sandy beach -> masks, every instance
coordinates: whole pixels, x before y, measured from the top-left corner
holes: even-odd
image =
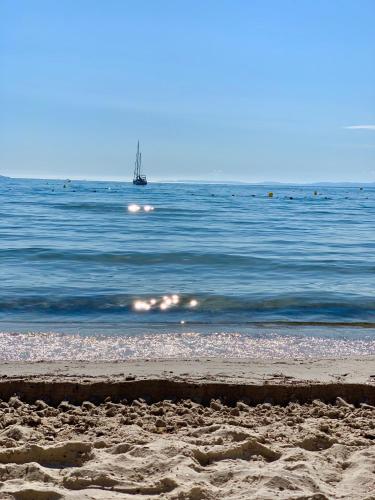
[[[281,361],[200,359],[190,360],[136,360],[114,363],[66,362],[0,363],[0,498],[15,499],[193,499],[375,499],[375,358],[351,359],[289,360]]]
[[[90,1],[0,0],[0,425],[0,500],[375,500],[375,63],[375,0],[287,1]]]

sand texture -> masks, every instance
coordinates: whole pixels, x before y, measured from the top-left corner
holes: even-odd
[[[56,408],[39,401],[29,406],[13,396],[8,403],[1,403],[0,464],[0,498],[31,499],[85,498],[184,499],[250,498],[259,499],[320,499],[329,498],[366,499],[375,498],[375,408],[366,405],[356,408],[340,399],[335,406],[316,401],[309,405],[290,404],[285,407],[264,404],[253,407],[239,401],[235,407],[224,406],[219,400],[214,400],[206,407],[186,399],[176,403],[165,401],[149,405],[139,399],[129,404],[107,402],[97,406],[87,402],[78,407],[63,402]]]
[[[32,500],[65,499],[216,499],[312,499],[375,499],[375,385],[371,379],[360,384],[353,374],[352,384],[313,382],[282,379],[276,383],[248,384],[211,378],[196,381],[197,375],[147,379],[146,374],[109,377],[108,372],[81,378],[75,372],[59,377],[55,374],[46,375],[48,368],[41,363],[38,370],[44,375],[6,376],[0,383],[0,499]],[[136,392],[143,393],[134,399]]]

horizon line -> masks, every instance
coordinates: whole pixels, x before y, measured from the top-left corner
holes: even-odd
[[[236,180],[238,181],[222,180],[194,179],[162,179],[150,179],[149,182],[157,184],[165,183],[182,184],[225,184],[266,185],[270,184],[289,185],[313,185],[317,184],[356,185],[370,185],[375,184],[375,181],[350,181],[346,180],[325,181],[321,180],[311,181],[280,181],[272,180],[254,181]],[[28,176],[14,176],[0,175],[0,181],[2,179],[37,180],[50,180],[66,182],[66,180],[88,182],[101,182],[132,183],[132,179],[110,178],[93,178],[71,177],[50,177]]]

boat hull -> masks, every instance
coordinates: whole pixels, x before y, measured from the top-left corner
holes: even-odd
[[[140,185],[142,186],[147,185],[147,181],[146,179],[138,178],[139,179],[134,179],[133,182],[134,185]]]

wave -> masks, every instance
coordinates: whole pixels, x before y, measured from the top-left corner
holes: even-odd
[[[242,321],[251,321],[265,318],[269,321],[275,321],[279,319],[287,319],[291,322],[301,319],[305,321],[338,321],[350,318],[351,322],[356,320],[362,323],[368,323],[374,321],[375,299],[371,297],[364,297],[335,294],[300,293],[270,297],[248,297],[216,296],[212,295],[199,297],[190,295],[183,295],[178,305],[173,306],[167,311],[161,311],[158,305],[162,298],[155,296],[136,296],[128,294],[107,294],[68,296],[51,296],[43,295],[8,297],[0,297],[0,312],[6,314],[20,312],[85,315],[98,313],[121,314],[132,313],[143,320],[152,319],[159,314],[165,320],[183,312],[198,320],[204,318],[210,318],[214,321],[237,318]],[[137,312],[133,310],[134,300],[149,301],[152,297],[157,299],[156,305],[146,312]],[[193,310],[189,305],[192,298],[198,299],[198,307]]]
[[[79,203],[72,202],[67,203],[52,203],[48,205],[48,208],[51,208],[68,211],[81,211],[83,210],[93,212],[112,212],[125,211],[127,207],[125,204],[121,203],[107,202],[109,203],[99,202],[77,202]]]
[[[0,258],[19,262],[23,261],[56,262],[83,262],[110,265],[126,264],[140,266],[164,265],[203,266],[207,269],[221,267],[228,271],[241,268],[252,271],[269,272],[284,270],[289,271],[304,271],[308,272],[319,271],[350,274],[371,273],[375,271],[375,263],[353,258],[349,259],[333,259],[323,258],[319,259],[297,258],[278,256],[260,257],[252,255],[240,255],[225,253],[205,253],[180,251],[170,252],[103,252],[92,250],[52,249],[41,247],[0,249]]]

